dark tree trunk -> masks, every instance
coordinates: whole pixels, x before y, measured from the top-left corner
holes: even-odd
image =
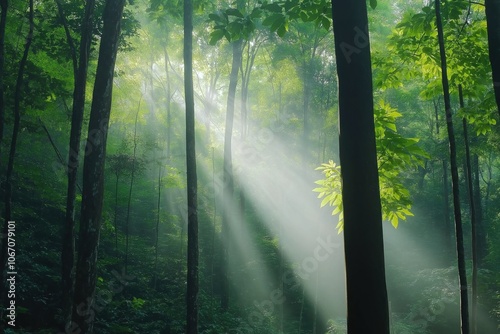
[[[187,323],[186,330],[186,334],[198,334],[198,294],[199,288],[198,283],[198,262],[199,258],[198,239],[197,183],[195,139],[195,123],[194,100],[192,57],[192,35],[193,25],[192,21],[193,7],[191,0],[184,0],[184,72],[186,115],[186,156],[187,178],[188,225],[187,270],[187,285],[186,300],[187,310],[186,319]]]
[[[465,160],[466,166],[467,185],[471,218],[471,226],[472,234],[471,232],[472,254],[472,274],[471,299],[472,297],[471,306],[471,327],[473,333],[477,333],[477,300],[478,296],[477,287],[478,262],[477,245],[477,214],[476,203],[474,197],[472,169],[467,121],[463,117],[463,129],[466,158]],[[463,97],[462,85],[459,85],[459,100],[461,109],[465,107]]]
[[[477,236],[478,258],[478,266],[482,265],[484,258],[487,254],[487,243],[486,238],[484,217],[482,205],[482,200],[480,184],[480,179],[479,158],[477,154],[473,154],[473,159],[474,181],[474,197],[477,214]]]
[[[91,109],[87,140],[86,155],[84,160],[83,177],[83,189],[79,239],[79,250],[77,262],[72,322],[67,330],[71,332],[92,333],[95,317],[94,311],[95,301],[95,292],[97,276],[97,257],[100,232],[103,200],[104,167],[105,163],[107,134],[111,108],[113,80],[120,30],[121,21],[125,0],[106,0],[103,16],[103,27]]]
[[[161,180],[161,173],[162,171],[161,160],[158,167],[159,168],[158,173],[158,187],[157,210],[157,217],[155,233],[155,258],[154,269],[153,288],[156,289],[157,287],[157,279],[158,257],[158,253],[159,229],[161,217],[161,185],[162,187]]]
[[[62,289],[63,307],[65,315],[65,323],[70,323],[71,319],[74,288],[75,244],[75,214],[77,183],[77,179],[80,157],[79,158],[82,127],[85,104],[86,87],[90,49],[93,31],[93,15],[95,4],[95,0],[89,0],[86,4],[84,17],[82,21],[79,61],[77,65],[76,54],[73,41],[66,24],[65,27],[68,43],[73,51],[74,75],[74,85],[72,115],[69,149],[69,155],[67,165],[67,176],[68,178],[65,221],[63,229],[62,248],[61,258],[62,266]],[[59,1],[57,1],[61,16],[63,16],[62,9]]]
[[[5,117],[4,116],[5,112],[4,89],[4,82],[3,84],[4,76],[5,52],[5,35],[7,18],[8,4],[8,0],[1,0],[0,3],[1,14],[0,15],[0,150],[2,145],[4,132]],[[1,159],[0,161],[0,167],[1,165]]]
[[[14,96],[14,122],[6,173],[4,184],[5,205],[4,222],[2,229],[2,239],[0,255],[0,280],[0,333],[3,333],[4,327],[4,316],[6,296],[5,286],[6,282],[5,275],[5,270],[7,262],[7,238],[9,221],[12,219],[12,178],[14,170],[14,163],[20,126],[21,110],[22,89],[24,82],[24,74],[30,49],[32,43],[34,26],[34,7],[33,0],[29,0],[29,29],[24,49],[23,55],[19,63],[19,67],[17,77]],[[2,7],[2,13],[5,11]]]
[[[500,115],[500,0],[485,0],[485,9],[487,25],[489,52],[489,56],[492,69],[492,75],[494,87],[496,101],[499,113]]]
[[[344,221],[344,230],[347,295],[347,325],[349,334],[363,334],[370,333],[389,334],[389,316],[385,272],[383,235],[374,122],[372,77],[366,0],[332,0],[336,58],[339,88],[340,136],[340,159],[342,168]]]
[[[441,15],[441,5],[440,0],[435,0],[436,26],[437,26],[442,75],[442,81],[446,120],[449,143],[450,161],[454,209],[455,223],[456,244],[458,264],[459,281],[460,285],[460,301],[461,323],[461,334],[469,334],[469,325],[467,283],[463,237],[462,221],[460,204],[459,183],[456,146],[453,124],[447,70],[447,62],[445,49],[443,29]]]
[[[134,143],[133,151],[130,180],[128,200],[127,207],[127,212],[125,226],[125,235],[126,239],[125,248],[125,258],[124,263],[125,269],[125,273],[127,273],[128,266],[129,244],[130,215],[131,205],[133,186],[135,178],[135,173],[137,168],[138,168],[136,155],[137,145],[137,125],[139,113],[140,111],[141,101],[140,99],[138,108],[135,119],[134,128],[134,132],[133,145]]]
[[[228,249],[230,241],[230,230],[231,216],[230,212],[234,202],[234,185],[232,165],[232,137],[234,117],[235,101],[236,90],[238,79],[238,73],[242,60],[242,40],[232,41],[233,58],[228,91],[226,120],[224,146],[223,179],[224,183],[223,188],[223,213],[221,230],[222,242],[222,261],[221,294],[221,306],[223,310],[228,310],[229,302],[228,255]]]
[[[118,211],[118,194],[119,176],[119,172],[117,169],[115,176],[116,176],[115,185],[115,195],[114,214],[114,220],[115,248],[115,252],[119,251],[118,250],[118,229],[117,225]]]

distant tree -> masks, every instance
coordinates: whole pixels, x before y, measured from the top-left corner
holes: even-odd
[[[366,0],[332,0],[336,58],[339,85],[340,141],[340,156],[343,187],[342,191],[344,211],[344,232],[346,271],[348,334],[378,333],[389,334],[389,317],[385,273],[383,235],[375,135],[372,77]]]
[[[199,256],[198,241],[198,223],[197,190],[196,155],[195,142],[195,122],[194,103],[192,46],[193,16],[193,5],[191,0],[184,0],[184,77],[185,93],[186,115],[186,157],[187,179],[187,194],[188,226],[187,279],[186,304],[187,306],[186,323],[186,334],[198,334],[198,292],[199,288],[198,275],[198,260]]]
[[[71,332],[92,333],[95,317],[93,308],[95,301],[95,290],[97,278],[97,256],[101,225],[104,185],[104,171],[107,136],[111,106],[114,71],[120,35],[121,21],[125,0],[106,0],[103,16],[103,27],[90,116],[86,150],[87,154],[84,159],[82,204],[79,237],[79,249],[77,261],[72,323],[65,329]]]
[[[459,188],[459,182],[457,162],[457,153],[452,114],[448,76],[447,60],[445,46],[444,36],[441,12],[441,0],[435,0],[436,27],[437,29],[440,54],[441,72],[442,84],[447,128],[449,144],[450,164],[451,171],[455,224],[456,243],[458,266],[460,290],[461,331],[462,334],[469,334],[468,298],[467,279],[466,273],[461,210]]]

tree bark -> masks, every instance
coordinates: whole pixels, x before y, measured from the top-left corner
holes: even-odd
[[[76,52],[74,49],[74,45],[66,25],[65,26],[68,42],[73,50],[74,80],[73,102],[69,149],[69,155],[67,165],[67,174],[68,182],[67,187],[66,210],[63,232],[61,257],[62,269],[61,277],[62,283],[62,303],[65,315],[65,323],[70,323],[72,312],[72,304],[74,291],[75,261],[75,220],[77,181],[78,172],[80,157],[79,158],[80,148],[81,136],[85,106],[85,101],[87,77],[93,26],[93,15],[95,4],[95,0],[87,0],[85,7],[85,13],[82,22],[79,60],[76,66]],[[63,17],[62,9],[59,1],[56,2]]]
[[[0,254],[0,280],[0,332],[3,333],[4,327],[4,316],[6,296],[5,286],[6,282],[4,269],[6,268],[7,260],[7,240],[8,224],[12,217],[12,178],[14,170],[14,163],[17,146],[17,141],[19,133],[21,116],[21,109],[22,89],[24,82],[24,74],[30,49],[32,43],[34,27],[34,7],[33,0],[29,0],[29,28],[25,44],[23,55],[19,63],[19,67],[17,77],[14,95],[14,120],[12,136],[4,185],[5,190],[4,195],[5,202],[4,223],[2,229],[2,240]],[[5,11],[2,6],[2,13]]]
[[[389,334],[389,316],[385,272],[383,235],[374,123],[372,76],[366,0],[332,0],[336,58],[339,88],[340,138],[340,156],[343,185],[342,191],[344,211],[344,241],[346,268],[347,300],[347,325],[349,334],[363,334],[370,333]]]
[[[435,0],[436,26],[437,26],[441,65],[443,93],[444,99],[447,129],[449,142],[450,163],[452,182],[453,201],[454,205],[455,227],[457,256],[460,290],[461,334],[469,334],[469,325],[467,283],[463,237],[462,219],[461,214],[458,173],[456,145],[453,125],[447,69],[447,62],[445,49],[444,38],[441,14],[441,5],[440,0]]]
[[[186,334],[198,334],[198,293],[199,289],[198,274],[199,269],[198,228],[197,187],[196,154],[195,145],[195,120],[194,103],[192,45],[192,35],[193,25],[192,21],[193,9],[193,5],[191,0],[184,0],[184,74],[186,113],[186,156],[187,176],[188,232],[187,269],[187,285],[186,300],[187,310],[186,319],[187,323],[186,330]]]
[[[120,32],[121,21],[125,0],[106,0],[103,16],[103,27],[91,109],[83,174],[83,188],[79,238],[79,250],[77,262],[72,322],[66,331],[84,333],[93,333],[95,316],[93,308],[95,304],[95,292],[97,276],[97,257],[100,232],[103,200],[104,167],[105,163],[107,134],[108,129],[112,98],[113,79]]]
[[[242,60],[242,39],[232,42],[233,57],[228,90],[224,146],[223,171],[223,213],[221,229],[222,243],[222,261],[221,304],[222,310],[227,310],[229,305],[228,253],[228,249],[230,241],[230,225],[231,219],[230,211],[234,206],[234,185],[232,165],[232,137],[234,117],[235,101],[236,90],[238,79],[238,73]]]
[[[494,87],[495,97],[499,113],[500,115],[500,18],[500,0],[485,0],[485,10],[486,16],[488,37],[489,55],[492,71],[492,76]]]
[[[472,283],[471,290],[472,288],[471,297],[472,298],[471,305],[471,327],[473,333],[477,333],[477,307],[478,297],[477,286],[478,264],[477,231],[477,211],[474,193],[471,158],[467,122],[464,116],[463,121],[463,128],[466,159],[466,165],[467,185],[469,196],[469,200],[471,219],[471,226],[472,234],[471,232],[472,254]],[[465,107],[463,97],[462,85],[459,85],[459,101],[461,109]]]
[[[8,6],[8,0],[1,0],[0,3],[1,14],[0,15],[0,150],[3,142],[4,131],[5,117],[4,118],[5,111],[4,88],[4,82],[3,84],[4,76],[5,52],[5,35],[7,18]],[[1,159],[0,161],[0,167],[1,165]]]

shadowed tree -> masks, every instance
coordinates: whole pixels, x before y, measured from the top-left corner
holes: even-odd
[[[438,39],[440,54],[442,84],[449,144],[450,164],[451,173],[455,223],[456,245],[459,277],[460,289],[461,334],[469,334],[468,300],[468,293],[464,250],[462,221],[460,201],[456,143],[455,138],[452,115],[447,68],[447,60],[445,46],[442,20],[441,13],[441,5],[440,0],[435,0],[436,27],[438,34]]]
[[[79,248],[76,271],[75,289],[73,307],[72,323],[65,329],[70,332],[93,333],[93,328],[95,317],[93,307],[95,303],[95,292],[97,277],[97,256],[101,225],[104,185],[104,171],[107,136],[112,98],[113,77],[120,34],[121,21],[125,0],[106,0],[103,16],[103,27],[91,109],[88,131],[86,153],[83,171],[83,188],[79,238]]]
[[[70,322],[72,312],[71,308],[74,290],[75,224],[75,210],[77,179],[80,158],[79,157],[82,127],[85,104],[86,87],[90,49],[92,40],[93,20],[93,15],[95,4],[95,0],[87,0],[85,7],[85,12],[82,21],[78,63],[74,43],[69,32],[68,26],[63,13],[60,1],[58,0],[57,3],[60,14],[63,20],[68,42],[70,46],[72,53],[74,69],[74,81],[73,102],[71,124],[69,150],[69,155],[67,165],[67,176],[68,178],[65,221],[63,231],[61,260],[62,264],[62,283],[63,305],[65,312],[65,322]]]
[[[340,156],[343,186],[342,190],[344,214],[344,230],[347,295],[347,325],[349,334],[363,334],[370,333],[389,334],[389,317],[385,273],[382,221],[375,136],[371,61],[366,0],[332,0],[336,58],[339,87],[340,141]]]
[[[186,299],[187,307],[186,320],[187,324],[186,329],[186,334],[198,334],[198,259],[199,255],[198,244],[198,222],[197,199],[197,181],[196,162],[195,139],[195,128],[194,99],[192,57],[193,5],[191,0],[184,0],[184,75],[186,114],[186,153],[188,221],[187,284]]]
[[[499,109],[498,111],[500,115],[500,0],[485,0],[485,9],[487,24],[489,54],[492,70],[492,75],[494,87],[496,102]]]

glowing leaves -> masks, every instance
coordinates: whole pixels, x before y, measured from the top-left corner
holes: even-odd
[[[411,138],[406,138],[397,133],[396,120],[402,115],[384,101],[380,101],[375,107],[375,128],[377,144],[377,157],[379,172],[379,181],[382,211],[382,219],[389,221],[396,229],[400,220],[406,220],[408,216],[412,216],[410,194],[401,181],[401,173],[408,168],[415,167],[423,164],[423,159],[430,158],[428,154],[417,145],[419,139]],[[312,191],[319,192],[318,197],[322,199],[321,207],[328,205],[333,207],[333,215],[339,214],[339,221],[337,228],[339,233],[343,231],[342,198],[342,190],[341,167],[330,161],[316,169],[322,171],[324,178],[315,182],[319,186]]]

